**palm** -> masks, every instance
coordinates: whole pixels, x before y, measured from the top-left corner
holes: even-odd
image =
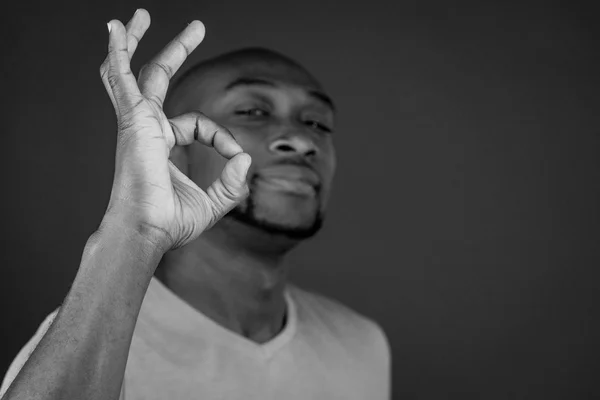
[[[149,226],[163,233],[169,248],[179,247],[191,241],[238,203],[247,193],[245,177],[249,163],[249,157],[240,155],[242,151],[229,132],[199,113],[188,113],[169,120],[162,111],[162,104],[170,79],[191,51],[199,44],[205,34],[202,23],[191,24],[152,61],[143,67],[136,83],[129,68],[129,61],[149,24],[149,15],[142,9],[134,14],[126,29],[118,22],[111,22],[111,39],[108,56],[101,69],[103,80],[116,110],[119,128],[115,177],[109,208],[114,213],[137,225]],[[219,153],[230,159],[220,178],[209,187],[206,192],[202,190],[178,169],[169,159],[170,150],[176,145],[190,145],[195,139],[205,144],[212,144]]]
[[[215,215],[211,215],[210,198],[206,192],[201,189],[175,166],[168,158],[168,150],[175,145],[176,139],[173,129],[162,109],[154,102],[148,101],[150,107],[154,113],[155,119],[155,131],[162,130],[163,137],[156,141],[157,147],[157,157],[162,157],[158,164],[163,166],[156,177],[156,184],[153,188],[156,192],[152,197],[157,200],[156,208],[165,211],[157,223],[167,224],[170,220],[175,224],[174,228],[178,231],[184,233],[182,243],[187,242],[194,233],[203,227],[207,228],[215,222]]]
[[[150,100],[144,99],[132,112],[133,118],[132,125],[140,127],[141,131],[136,133],[138,137],[144,137],[144,145],[146,156],[142,161],[146,163],[139,164],[135,175],[143,178],[135,185],[135,190],[150,201],[145,203],[140,203],[144,214],[152,216],[152,225],[161,227],[181,230],[185,225],[181,221],[191,221],[202,224],[202,217],[206,214],[197,209],[202,207],[206,202],[207,194],[176,168],[174,164],[168,159],[170,149],[176,142],[173,130],[160,106]],[[138,143],[132,144],[133,149],[138,148]]]

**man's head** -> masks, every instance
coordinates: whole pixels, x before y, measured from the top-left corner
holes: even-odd
[[[260,48],[248,48],[225,54],[201,63],[186,72],[171,88],[165,103],[165,111],[169,117],[192,111],[200,111],[213,120],[229,129],[243,149],[252,156],[252,165],[248,175],[250,196],[226,217],[268,232],[299,239],[310,237],[318,231],[321,226],[327,201],[330,193],[336,162],[332,138],[335,111],[333,104],[316,79],[296,62],[276,52]],[[201,188],[205,189],[219,176],[226,161],[213,150],[196,143],[183,149],[179,148],[170,154],[173,162]]]

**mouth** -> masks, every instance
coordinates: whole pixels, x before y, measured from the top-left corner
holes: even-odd
[[[320,180],[317,174],[309,168],[287,165],[271,167],[258,171],[256,178],[256,183],[264,188],[275,191],[289,194],[299,196],[315,197],[320,191]]]
[[[304,196],[315,197],[317,193],[317,187],[313,186],[313,185],[301,180],[296,180],[284,178],[268,177],[258,177],[256,183],[265,188],[275,191],[287,193],[300,196]]]

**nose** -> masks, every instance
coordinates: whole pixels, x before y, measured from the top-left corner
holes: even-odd
[[[296,134],[298,135],[289,135],[275,139],[269,146],[269,150],[274,153],[277,153],[281,155],[298,155],[306,157],[314,157],[317,153],[317,148],[314,142],[308,136]]]

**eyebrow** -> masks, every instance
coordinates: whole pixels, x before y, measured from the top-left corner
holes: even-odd
[[[336,111],[336,108],[334,104],[332,99],[329,96],[322,92],[314,90],[307,91],[310,96],[321,101],[326,104],[334,111]]]
[[[265,86],[274,87],[276,86],[273,82],[263,79],[258,78],[240,77],[227,85],[225,89],[229,90],[239,86],[250,86],[248,85],[257,86]]]
[[[227,85],[225,89],[230,90],[236,87],[243,86],[256,86],[277,87],[277,85],[273,82],[265,79],[248,77],[241,77],[236,79]],[[330,107],[334,111],[336,111],[336,108],[331,97],[324,93],[320,91],[316,90],[308,90],[307,92],[309,96],[325,104]]]

